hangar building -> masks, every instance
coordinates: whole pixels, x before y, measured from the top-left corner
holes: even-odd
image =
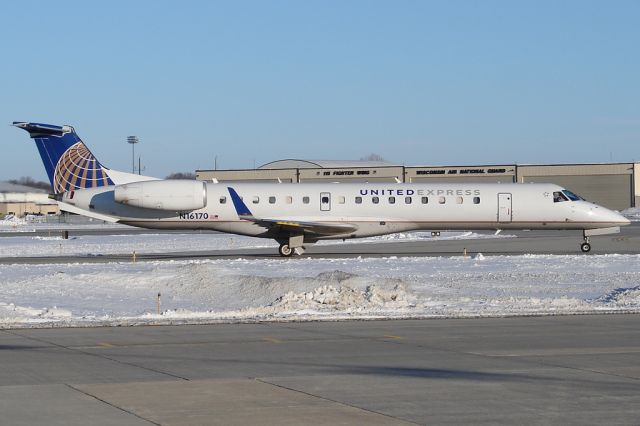
[[[582,196],[586,199],[610,208],[618,210],[640,206],[640,163],[563,164],[533,165],[502,164],[496,165],[452,166],[407,166],[381,161],[342,161],[285,159],[268,163],[256,169],[246,170],[196,170],[196,178],[200,180],[209,180],[216,179],[221,182],[238,181],[261,182],[397,182],[432,183],[441,182],[483,182],[524,183],[535,182],[556,183]]]
[[[59,210],[57,204],[54,200],[49,199],[47,191],[22,185],[15,184],[8,182],[0,182],[0,217],[9,214],[13,214],[20,217],[30,214],[44,215],[49,214],[58,214]]]

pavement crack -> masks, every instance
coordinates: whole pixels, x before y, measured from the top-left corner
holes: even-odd
[[[75,391],[85,395],[109,406],[149,423],[153,425],[162,426],[161,424],[153,421],[149,419],[143,417],[133,412],[122,407],[118,406],[98,397],[98,396],[94,395],[72,385],[65,383],[65,386]]]
[[[539,360],[535,360],[525,359],[523,360],[519,360],[529,363],[536,364],[540,366],[557,368],[570,370],[590,373],[630,380],[636,381],[640,381],[640,378],[598,370],[585,368],[575,367],[559,364],[546,362]]]
[[[377,411],[361,407],[344,402],[318,395],[307,392],[297,389],[275,383],[270,382],[264,379],[257,378],[253,378],[255,381],[282,389],[294,392],[333,403],[378,415],[398,421],[405,422],[409,424],[420,425],[414,422]]]
[[[15,332],[11,330],[4,330],[9,334],[33,341],[50,345],[69,351],[83,354],[89,356],[107,360],[118,364],[132,367],[144,370],[158,374],[185,381],[190,381],[190,379],[188,378],[164,371],[124,361],[101,354],[91,352],[77,348],[70,347],[53,342],[43,339],[33,337]]]

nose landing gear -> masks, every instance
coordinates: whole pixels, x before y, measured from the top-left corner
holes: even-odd
[[[584,242],[580,245],[580,248],[583,253],[587,253],[591,251],[590,239],[586,231],[583,231],[583,238]]]
[[[587,229],[583,230],[583,236],[584,242],[580,246],[581,251],[584,253],[588,253],[591,249],[590,240],[589,241],[590,236],[596,236],[603,235],[616,234],[620,232],[620,227],[609,227],[605,228]]]

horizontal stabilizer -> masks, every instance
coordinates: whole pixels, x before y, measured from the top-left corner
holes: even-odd
[[[62,202],[58,202],[59,209],[63,211],[80,215],[112,223],[118,223],[119,219],[114,217],[101,214],[87,210],[82,209],[67,203]]]

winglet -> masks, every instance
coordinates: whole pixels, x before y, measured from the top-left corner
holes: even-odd
[[[252,218],[253,216],[251,212],[237,193],[233,188],[229,187],[228,188],[235,210],[240,218]]]

